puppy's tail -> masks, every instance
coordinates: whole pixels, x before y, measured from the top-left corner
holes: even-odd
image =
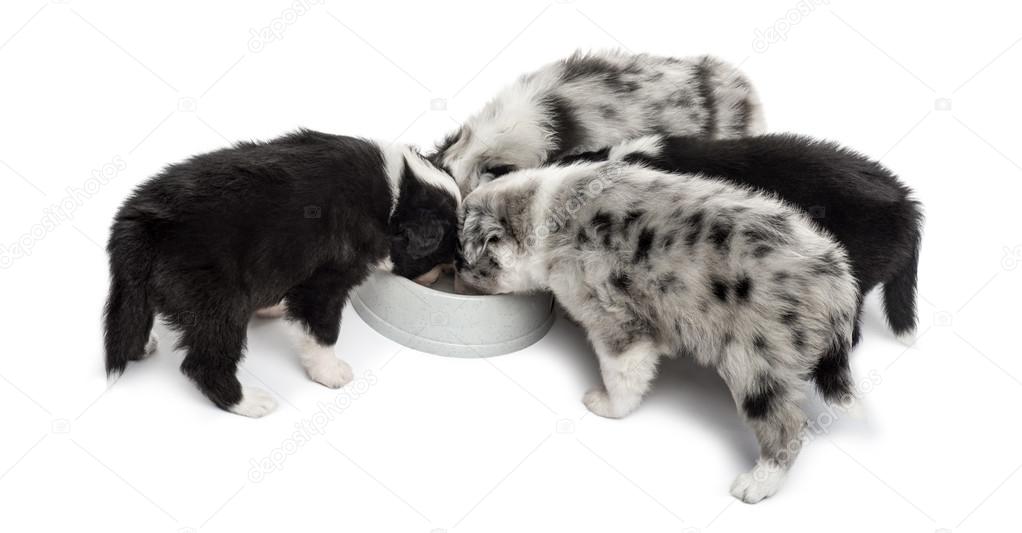
[[[154,321],[155,309],[151,298],[150,275],[154,254],[152,243],[147,233],[135,221],[118,217],[112,228],[108,249],[111,275],[109,293],[105,309],[105,333],[106,371],[108,376],[122,373],[129,361],[141,359],[144,355]]]
[[[888,323],[893,332],[899,336],[911,333],[916,328],[916,296],[917,274],[921,241],[921,233],[919,227],[918,213],[912,230],[911,241],[911,250],[909,256],[891,278],[885,281],[883,288],[883,303]]]

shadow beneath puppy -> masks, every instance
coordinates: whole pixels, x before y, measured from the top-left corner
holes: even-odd
[[[664,405],[681,414],[684,419],[693,421],[717,435],[730,446],[737,460],[743,463],[755,460],[759,454],[759,447],[752,431],[744,422],[739,414],[729,389],[717,373],[712,369],[701,366],[689,357],[683,355],[661,360],[658,376],[646,401],[654,405]]]
[[[690,420],[718,435],[732,447],[736,462],[747,463],[758,457],[759,449],[753,433],[740,418],[728,388],[714,370],[700,366],[690,357],[661,358],[658,375],[639,410],[661,408],[672,413],[680,413],[679,423]],[[565,354],[563,359],[571,365],[571,370],[578,380],[581,392],[602,383],[598,362],[584,330],[572,320],[564,310],[557,306],[558,321],[547,337],[558,354]]]

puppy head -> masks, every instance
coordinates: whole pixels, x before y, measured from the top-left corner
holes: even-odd
[[[460,225],[459,246],[455,261],[455,267],[458,275],[469,287],[484,293],[525,292],[536,288],[530,270],[530,260],[534,255],[537,240],[532,231],[531,212],[536,187],[523,176],[517,177],[513,174],[504,179],[481,186],[467,197],[460,211]]]
[[[462,128],[438,145],[436,153],[431,156],[434,163],[448,171],[455,179],[463,196],[467,195],[479,186],[518,169],[537,167],[545,162],[552,145],[556,144],[556,134],[551,126],[549,110],[541,100],[519,91],[508,90],[486,105],[482,111],[468,119]]]
[[[393,264],[392,270],[395,274],[414,279],[428,275],[438,267],[453,262],[457,243],[457,215],[460,196],[452,178],[432,165],[416,153],[409,151],[404,158],[397,203],[390,219],[390,259]]]

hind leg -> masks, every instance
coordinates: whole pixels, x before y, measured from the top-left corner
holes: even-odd
[[[155,320],[155,316],[150,316],[147,321],[145,331],[149,331],[147,342],[144,346],[142,353],[138,354],[129,360],[138,361],[151,357],[156,351],[158,347],[158,337],[154,331],[152,331]]]
[[[774,370],[765,361],[749,359],[730,353],[720,372],[731,391],[741,414],[756,435],[760,448],[760,456],[752,470],[737,476],[730,489],[732,495],[746,503],[756,503],[776,493],[787,474],[789,468],[800,451],[806,418],[797,401],[801,398],[801,383],[795,378]]]
[[[590,411],[600,416],[611,418],[620,418],[635,410],[650,387],[651,382],[655,375],[660,353],[650,341],[638,341],[621,350],[612,349],[602,342],[595,340],[594,345],[599,362],[604,387],[591,389],[584,395],[583,402]]]
[[[266,415],[276,407],[276,403],[268,393],[259,389],[242,386],[236,377],[238,363],[242,357],[246,335],[246,323],[242,320],[233,320],[220,317],[192,321],[183,327],[182,344],[188,352],[181,366],[182,372],[192,379],[203,393],[218,407],[244,416],[259,417]]]
[[[297,322],[300,327],[299,336],[299,356],[302,364],[311,379],[330,388],[339,388],[351,381],[353,374],[349,365],[336,357],[334,347],[339,336],[341,313],[349,291],[354,284],[350,273],[336,267],[321,267],[308,279],[288,291],[286,299],[289,318]]]

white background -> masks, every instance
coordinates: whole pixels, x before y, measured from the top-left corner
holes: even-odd
[[[71,529],[133,531],[345,530],[350,531],[747,531],[755,529],[799,531],[965,531],[1018,530],[1022,487],[1022,359],[1018,343],[1022,250],[1022,149],[1018,137],[1022,30],[1011,2],[835,2],[800,6],[793,0],[731,4],[723,2],[417,2],[399,6],[376,2],[308,4],[297,17],[286,2],[5,2],[0,15],[0,240],[5,249],[0,277],[0,531]],[[875,296],[865,313],[864,340],[852,355],[867,414],[865,420],[838,419],[806,446],[779,495],[753,507],[732,500],[727,487],[755,458],[757,446],[716,375],[682,360],[667,365],[646,403],[627,419],[611,421],[587,414],[579,399],[597,380],[596,362],[578,329],[561,320],[544,340],[522,352],[486,360],[456,360],[404,350],[369,329],[347,308],[338,349],[364,383],[362,389],[328,390],[306,379],[278,322],[253,322],[241,381],[273,391],[281,408],[258,421],[217,411],[176,369],[182,358],[162,324],[163,345],[155,359],[134,365],[109,388],[102,371],[100,312],[107,285],[105,242],[112,214],[133,187],[168,163],[242,139],[271,137],[298,126],[430,145],[514,77],[575,50],[610,47],[680,56],[711,52],[740,65],[761,91],[770,131],[794,131],[841,141],[885,162],[916,190],[928,213],[920,274],[920,337],[909,349],[887,331]],[[315,421],[323,432],[299,443],[291,434]],[[37,227],[67,200],[69,218]],[[273,41],[251,40],[252,29],[277,27]],[[815,420],[828,416],[817,398],[808,399]],[[328,421],[322,411],[328,403],[347,407]],[[17,242],[31,251],[21,258],[9,249]],[[251,465],[276,460],[268,472]]]

